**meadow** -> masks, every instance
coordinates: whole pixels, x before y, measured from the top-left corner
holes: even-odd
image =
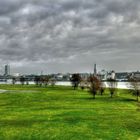
[[[63,86],[47,87],[38,87],[34,85],[0,85],[0,89],[6,90],[0,94],[0,140],[140,140],[140,103],[136,102],[134,97],[126,90],[121,89],[117,91],[117,94],[112,98],[110,98],[109,92],[106,90],[103,96],[97,95],[95,101],[93,98],[86,90],[82,91],[81,89],[73,90],[72,87]]]

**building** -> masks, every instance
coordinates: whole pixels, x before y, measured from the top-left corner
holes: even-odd
[[[98,72],[99,78],[104,81],[107,80],[108,72],[105,70],[100,70],[102,71]]]
[[[96,77],[97,73],[96,64],[94,64],[94,74]]]
[[[116,75],[115,71],[111,70],[113,71],[108,72],[107,75],[107,79],[110,80],[115,80],[116,79]]]
[[[136,72],[132,72],[130,75],[130,77],[136,79],[140,81],[140,72],[138,71]]]
[[[112,70],[111,75],[111,79],[114,80],[115,80],[116,77],[114,76],[116,76],[115,71]]]
[[[117,72],[116,75],[116,80],[122,82],[120,81],[124,82],[129,80],[128,79],[129,73],[127,72]]]
[[[10,75],[10,65],[5,65],[4,76],[6,76]]]

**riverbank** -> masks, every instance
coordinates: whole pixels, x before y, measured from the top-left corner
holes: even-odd
[[[128,82],[117,82],[117,88],[120,89],[130,89],[130,83]],[[54,84],[56,85],[61,86],[71,86],[71,82],[69,81],[58,81]],[[0,82],[0,84],[12,84],[12,80],[8,80],[7,82]],[[34,85],[35,84],[34,81],[29,81],[29,82],[30,85]],[[104,85],[107,87],[109,87],[107,82],[104,82]],[[22,84],[20,82],[16,82],[16,84]]]

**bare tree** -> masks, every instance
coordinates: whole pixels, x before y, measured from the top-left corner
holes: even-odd
[[[49,82],[52,87],[54,87],[56,83],[56,79],[52,77],[52,78],[49,79]]]
[[[131,89],[129,89],[131,93],[135,96],[136,96],[136,100],[139,101],[140,93],[140,80],[139,79],[134,77],[130,77],[129,79],[128,77],[129,84],[130,82],[129,88]]]
[[[93,75],[92,75],[88,78],[89,86],[90,84],[89,88],[89,92],[93,95],[94,100],[95,98],[95,96],[100,88],[101,84],[99,79]]]
[[[73,74],[70,80],[73,88],[74,88],[75,91],[76,87],[77,89],[79,85],[81,80],[81,76],[78,74]]]
[[[117,90],[117,84],[115,71],[112,71],[109,79],[108,80],[108,84],[111,97],[111,99],[116,92]]]
[[[28,78],[24,79],[26,80],[26,85],[29,85],[29,79]]]
[[[111,97],[111,99],[116,92],[117,90],[117,81],[114,79],[109,79],[108,81],[109,89]]]
[[[87,86],[88,84],[86,83],[88,83],[87,79],[83,78],[81,78],[80,82],[80,86],[83,91]]]
[[[100,82],[100,89],[99,90],[101,95],[103,95],[104,92],[106,87],[104,83],[101,81]]]
[[[34,81],[36,85],[39,85],[40,80],[40,76],[35,76]]]
[[[41,87],[43,85],[44,81],[43,76],[39,76],[39,86]]]
[[[12,83],[14,86],[16,82],[16,78],[14,76],[12,79]]]
[[[25,77],[23,76],[21,76],[20,78],[20,82],[23,86],[25,82]]]
[[[42,80],[41,80],[43,85],[46,87],[49,83],[50,81],[50,77],[48,76],[42,76]]]

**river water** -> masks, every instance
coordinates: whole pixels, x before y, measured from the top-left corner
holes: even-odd
[[[128,82],[117,82],[117,88],[124,89],[129,89],[130,87],[130,83]],[[69,81],[57,81],[55,85],[69,86],[71,86],[71,82]],[[0,84],[12,84],[12,80],[7,80],[7,82],[0,82]],[[107,82],[104,82],[105,87],[109,87]],[[32,81],[30,81],[29,84],[36,84]],[[16,84],[20,84],[20,82],[16,82]]]
[[[130,89],[130,87],[131,87],[129,82],[117,82],[117,88],[122,89]],[[60,82],[60,81],[56,83],[56,85],[60,85],[71,86],[71,82]],[[105,87],[109,87],[109,86],[108,82],[104,82]]]

